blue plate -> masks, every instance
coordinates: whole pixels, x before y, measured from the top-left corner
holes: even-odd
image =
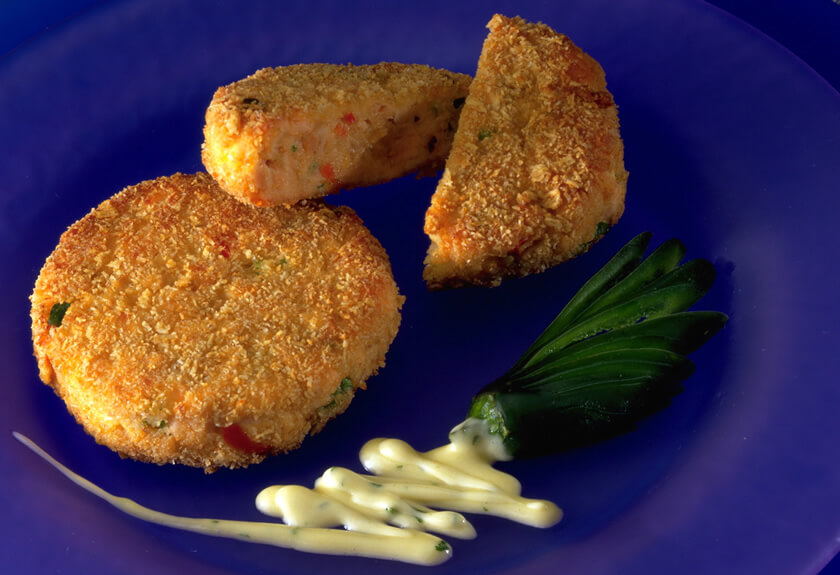
[[[310,483],[330,464],[360,468],[355,453],[367,439],[381,435],[399,436],[426,450],[443,442],[450,427],[462,420],[472,393],[506,369],[584,280],[633,234],[652,229],[658,242],[677,235],[689,245],[689,255],[709,258],[719,267],[719,281],[700,306],[723,310],[732,317],[725,331],[694,356],[699,369],[670,408],[645,422],[636,432],[585,450],[502,466],[522,479],[525,495],[552,499],[566,509],[563,523],[540,531],[492,518],[477,518],[478,539],[454,544],[454,557],[435,573],[478,573],[809,573],[818,571],[839,548],[840,520],[838,337],[837,259],[832,250],[840,176],[840,96],[789,53],[715,9],[694,1],[443,2],[406,3],[309,1],[305,3],[152,0],[104,3],[42,34],[0,60],[0,239],[3,384],[0,393],[0,491],[4,519],[0,528],[3,569],[11,573],[357,573],[427,573],[429,569],[371,560],[313,555],[172,531],[127,517],[71,484],[12,438],[11,429],[24,432],[73,469],[106,488],[157,509],[187,515],[261,520],[252,498],[267,483]],[[436,181],[407,179],[336,195],[330,201],[352,205],[387,249],[406,302],[403,325],[384,368],[346,413],[298,451],[243,470],[206,475],[197,470],[124,461],[86,436],[54,394],[38,380],[30,342],[27,298],[40,267],[66,227],[120,188],[157,176],[199,170],[204,110],[215,88],[268,66],[317,61],[367,63],[388,60],[423,63],[472,74],[485,34],[484,26],[494,11],[545,22],[568,35],[603,64],[620,110],[630,178],[627,211],[619,225],[586,256],[541,275],[512,281],[494,289],[428,293],[420,277],[424,253],[423,216]]]

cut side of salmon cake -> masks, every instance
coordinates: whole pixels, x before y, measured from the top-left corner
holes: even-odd
[[[445,169],[426,214],[425,231],[432,242],[425,261],[424,278],[431,289],[472,285],[497,286],[504,278],[538,273],[587,251],[623,214],[627,179],[616,104],[606,85],[603,68],[565,36],[542,24],[496,15],[488,23],[489,32],[482,49],[474,79],[464,105]]]
[[[241,201],[263,206],[294,203],[302,199],[322,196],[346,189],[385,182],[411,173],[434,174],[444,165],[471,80],[470,76],[421,65],[382,63],[373,65],[306,64],[266,69],[217,90],[206,112],[202,158],[205,167],[223,189]]]

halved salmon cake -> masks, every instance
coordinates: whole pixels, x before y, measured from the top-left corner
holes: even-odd
[[[385,354],[398,330],[402,302],[385,251],[352,210],[312,200],[292,206],[260,209],[237,201],[222,191],[208,174],[165,177],[126,188],[70,227],[42,268],[31,297],[32,334],[41,379],[55,390],[75,417],[96,440],[124,456],[156,463],[182,463],[211,471],[221,466],[240,467],[295,447],[347,407],[355,392],[384,362]]]
[[[418,171],[433,173],[441,167],[449,151],[461,108],[471,80],[469,76],[420,65],[381,63],[361,66],[320,64],[306,64],[263,69],[244,79],[218,89],[207,110],[202,157],[205,167],[224,189],[241,200],[262,206],[293,203],[304,198],[323,196],[343,189],[376,184]]]
[[[542,24],[496,15],[490,20],[488,33],[446,166],[426,215],[425,230],[431,241],[423,274],[430,288],[453,287],[466,284],[497,286],[503,278],[540,272],[588,250],[623,214],[627,178],[616,105],[607,89],[603,68],[568,39]]]

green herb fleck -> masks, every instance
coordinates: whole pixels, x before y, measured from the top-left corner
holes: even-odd
[[[348,377],[344,377],[341,381],[336,389],[332,392],[330,401],[319,408],[321,410],[326,410],[335,407],[337,403],[336,399],[338,395],[343,395],[352,389],[352,379]]]
[[[298,148],[299,147],[295,144],[294,143],[291,147],[291,151],[294,153],[295,152],[297,152]]]
[[[288,262],[287,258],[283,257],[278,261],[278,262],[280,266],[285,266]]]
[[[390,514],[397,514],[398,512],[398,511],[395,507],[391,506],[387,506],[389,507],[386,507],[386,512],[388,512]]]
[[[446,552],[450,550],[450,546],[445,542],[446,541],[440,540],[435,547],[436,550],[440,552]]]
[[[611,224],[607,222],[601,221],[596,226],[595,233],[592,240],[583,243],[578,246],[578,253],[584,253],[590,249],[595,243],[608,233],[611,228]]]
[[[56,303],[51,307],[48,319],[49,324],[56,327],[60,327],[62,323],[67,310],[71,304],[68,302],[59,302],[61,303]]]
[[[382,484],[374,482],[370,481],[372,482],[369,482],[370,485],[376,488],[382,488],[383,486]]]
[[[243,539],[249,539],[252,537],[247,533],[242,532],[238,534],[239,537]]]
[[[482,141],[492,136],[492,131],[489,129],[481,129],[478,134],[478,141]]]
[[[259,275],[263,272],[265,263],[264,260],[258,257],[254,257],[250,263],[250,267],[251,271],[258,275]]]
[[[596,228],[595,237],[599,238],[607,234],[611,228],[611,224],[607,222],[602,221],[597,224]]]
[[[421,524],[424,522],[422,518],[423,517],[415,516],[416,521]]]

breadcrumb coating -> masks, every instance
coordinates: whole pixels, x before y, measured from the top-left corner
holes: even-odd
[[[497,15],[488,24],[489,30],[446,166],[426,215],[425,231],[432,241],[425,262],[424,278],[431,289],[469,284],[495,286],[506,277],[537,273],[585,252],[623,214],[627,175],[624,165],[617,110],[600,65],[564,36],[543,25]]]
[[[318,197],[344,189],[381,183],[414,172],[435,173],[444,165],[471,77],[421,65],[381,63],[361,66],[321,64],[306,64],[263,69],[248,77],[217,90],[207,110],[202,157],[205,167],[224,189],[241,200],[261,206],[293,203],[303,198]]]
[[[288,207],[260,209],[238,202],[223,192],[208,174],[164,177],[129,187],[107,200],[67,230],[41,270],[31,297],[32,334],[41,379],[55,390],[79,422],[98,441],[124,456],[156,463],[182,463],[211,471],[221,466],[240,467],[293,448],[346,408],[355,392],[384,362],[385,354],[398,329],[402,302],[384,249],[350,208],[329,206],[316,199]]]

